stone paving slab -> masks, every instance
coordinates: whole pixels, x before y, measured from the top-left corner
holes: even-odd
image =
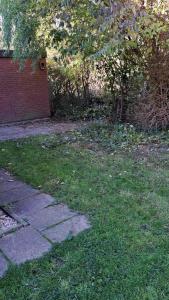
[[[19,182],[21,181],[11,180],[7,180],[9,181],[4,181],[0,182],[0,193],[9,191],[13,189],[18,189],[16,188],[22,187],[23,183]]]
[[[62,204],[58,204],[58,205],[48,207],[44,209],[39,211],[39,212],[32,216],[28,216],[27,221],[28,219],[29,224],[38,230],[42,231],[51,226],[55,225],[76,215],[77,215],[77,212],[74,212],[69,209],[66,205]]]
[[[4,182],[9,180],[13,180],[13,178],[6,170],[0,169],[0,182]]]
[[[44,236],[45,236],[54,243],[60,243],[67,239],[67,238],[78,235],[81,232],[85,230],[90,228],[90,225],[86,217],[82,215],[78,215],[66,221],[48,229],[43,232]]]
[[[19,230],[1,238],[0,243],[0,248],[11,261],[16,264],[20,264],[33,259],[41,257],[44,253],[48,252],[51,248],[51,244],[39,233],[31,227],[27,225],[27,227],[22,228]]]
[[[41,192],[23,183],[20,187],[16,188],[11,191],[10,190],[5,192],[0,193],[0,204],[1,206],[11,204],[11,203],[25,199],[29,197],[31,197]]]
[[[1,252],[0,255],[0,277],[2,277],[4,275],[8,268],[8,263],[6,259],[5,260],[4,256],[2,256]]]
[[[40,194],[33,196],[28,200],[27,198],[23,200],[19,201],[16,202],[11,205],[10,210],[13,213],[23,218],[27,218],[27,217],[36,215],[40,210],[45,208],[48,206],[53,204],[54,202],[54,198],[49,195],[44,193],[40,193]]]
[[[6,171],[1,169],[0,170],[0,206],[9,217],[16,221],[18,225],[14,232],[8,231],[2,232],[2,236],[0,238],[0,250],[2,254],[0,252],[0,278],[4,275],[10,263],[5,259],[8,258],[13,264],[20,264],[30,260],[39,258],[45,253],[49,251],[54,243],[59,243],[72,236],[74,236],[90,227],[88,220],[84,215],[80,215],[78,212],[70,210],[66,204],[57,204],[55,199],[49,195],[41,192],[22,182],[17,180]]]

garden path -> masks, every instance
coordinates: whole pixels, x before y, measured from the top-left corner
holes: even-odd
[[[43,120],[38,120],[23,122],[4,124],[0,124],[0,141],[13,140],[14,140],[27,137],[39,135],[47,135],[53,133],[63,133],[67,131],[72,131],[86,124],[83,122],[70,122],[72,121],[66,122],[61,122],[53,121],[49,119],[41,119]]]

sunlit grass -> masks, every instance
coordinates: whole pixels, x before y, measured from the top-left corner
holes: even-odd
[[[70,207],[88,215],[92,225],[91,229],[74,238],[54,247],[51,253],[40,260],[27,263],[19,267],[12,266],[5,278],[0,281],[0,299],[7,300],[37,300],[88,300],[116,300],[169,299],[169,288],[168,283],[169,271],[169,151],[161,152],[153,151],[146,155],[145,160],[143,155],[135,154],[137,144],[154,140],[154,135],[145,135],[135,132],[135,137],[127,136],[123,140],[115,130],[116,142],[109,128],[104,127],[99,133],[100,127],[94,127],[81,132],[60,136],[40,137],[27,139],[16,142],[0,143],[0,166],[8,169],[21,179],[53,195],[57,201],[67,203]],[[158,143],[168,144],[168,137],[158,134]],[[122,147],[124,140],[127,140],[126,145]]]

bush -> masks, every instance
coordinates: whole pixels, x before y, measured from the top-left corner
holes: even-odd
[[[48,72],[49,76],[50,96],[51,102],[52,114],[58,117],[64,118],[75,119],[84,119],[99,118],[105,116],[108,112],[108,100],[106,105],[106,99],[108,99],[108,95],[105,96],[105,90],[104,81],[97,76],[97,72],[94,64],[87,62],[82,61],[80,58],[75,59],[77,60],[69,61],[66,66],[63,62],[59,63],[53,60],[49,60],[48,65],[49,65]]]

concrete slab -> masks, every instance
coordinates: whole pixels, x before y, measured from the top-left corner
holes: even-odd
[[[47,194],[43,193],[42,193],[37,195],[30,197],[32,198],[22,200],[12,204],[10,208],[10,211],[20,217],[25,218],[29,216],[32,216],[37,215],[38,212],[48,206],[53,204],[54,202],[54,198]]]
[[[2,206],[10,204],[17,201],[31,197],[41,192],[23,183],[17,188],[15,188],[15,189],[0,193],[0,206]]]
[[[57,204],[59,205],[52,206],[39,211],[39,212],[35,214],[32,216],[28,216],[27,220],[33,227],[41,231],[42,231],[51,226],[55,225],[76,215],[77,215],[77,213],[70,210],[66,205],[62,204]]]
[[[81,232],[85,230],[90,228],[90,225],[86,217],[82,215],[78,215],[70,219],[51,228],[44,231],[43,234],[50,240],[54,243],[60,243],[68,238],[72,236],[76,236],[77,235]]]
[[[15,180],[13,180],[12,178],[7,181],[3,181],[1,182],[0,180],[0,193],[9,191],[13,189],[17,189],[18,187],[22,187],[23,183],[19,181]]]
[[[0,277],[4,275],[7,269],[9,264],[5,257],[7,257],[12,263],[19,264],[23,263],[29,260],[35,259],[40,257],[51,249],[52,243],[59,243],[72,236],[74,236],[86,229],[91,228],[87,218],[77,212],[70,210],[66,204],[56,204],[56,200],[51,196],[31,187],[28,185],[17,180],[4,170],[0,169],[0,207],[4,208],[4,211],[0,209],[2,221],[1,227],[9,225],[9,221],[15,220],[17,225],[12,233],[10,229],[4,231],[0,238],[0,249],[4,255],[4,257],[0,252]]]
[[[0,169],[0,183],[3,182],[13,179],[13,178],[6,170]]]
[[[46,239],[42,237],[42,235],[35,230],[29,226],[27,226],[15,232],[1,238],[0,243],[0,248],[3,252],[12,262],[16,264],[20,264],[26,262],[26,261],[35,259],[40,257],[45,253],[49,251],[51,247],[51,245]]]
[[[1,253],[0,254],[0,277],[4,276],[4,275],[8,268],[8,262],[7,261]]]

